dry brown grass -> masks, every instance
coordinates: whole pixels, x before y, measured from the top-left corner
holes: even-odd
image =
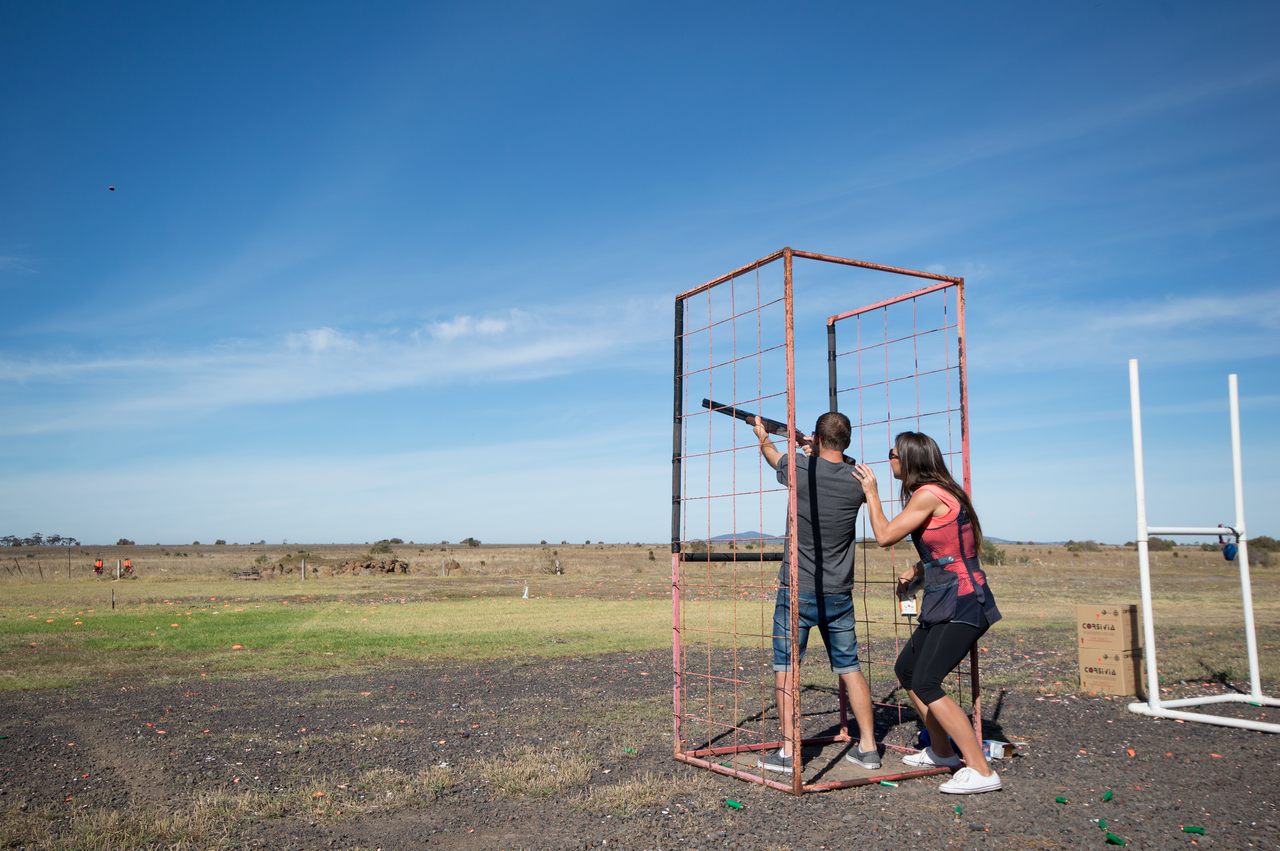
[[[447,602],[450,608],[432,609],[431,646],[412,644],[421,658],[477,658],[521,652],[539,656],[571,655],[592,648],[638,649],[663,647],[669,640],[670,559],[668,546],[623,544],[444,547],[438,544],[396,546],[390,555],[411,563],[417,574],[241,582],[227,578],[260,557],[297,559],[305,549],[309,564],[335,564],[368,556],[368,546],[229,546],[72,549],[72,581],[66,581],[66,551],[59,548],[14,549],[24,573],[0,574],[7,606],[50,609],[109,609],[112,592],[121,607],[214,597],[245,601],[234,605],[306,601],[309,616],[304,631],[287,635],[289,646],[302,647],[302,639],[329,626],[368,642],[417,629],[411,606],[394,618],[346,621],[346,609],[326,613],[322,603],[367,603],[397,598]],[[1189,679],[1228,673],[1238,679],[1245,676],[1238,569],[1215,552],[1179,547],[1152,555],[1157,642],[1162,668]],[[1006,620],[995,628],[1003,632],[1037,628],[1063,632],[1063,648],[1070,644],[1077,603],[1139,603],[1136,551],[1103,545],[1097,552],[1072,552],[1055,545],[1003,544],[1007,564],[987,567]],[[686,612],[726,633],[709,639],[721,647],[734,641],[731,633],[767,633],[777,563],[687,565]],[[872,639],[893,633],[892,580],[915,556],[907,550],[883,551],[873,547],[860,551],[868,582],[860,588]],[[1264,679],[1280,681],[1280,587],[1280,568],[1253,566],[1253,593]],[[69,633],[65,648],[52,647],[41,659],[41,669],[50,682],[73,682],[84,675],[85,666]],[[111,566],[117,557],[133,558],[139,580],[115,582],[84,578],[96,553]],[[529,612],[486,609],[503,601],[516,603],[526,587],[537,602],[537,619]],[[329,666],[350,664],[355,653],[342,654],[323,639],[317,661]],[[457,559],[469,573],[459,576],[438,576],[442,559]],[[540,573],[548,555],[560,560],[564,575]],[[500,627],[520,632],[483,641],[483,637]],[[13,656],[5,668],[30,678]],[[310,674],[314,666],[290,664],[298,677]],[[404,654],[402,641],[385,652]],[[454,629],[468,633],[466,639],[451,639]],[[29,565],[44,564],[44,580]],[[64,566],[59,573],[51,569],[58,556]]]
[[[506,796],[555,794],[566,789],[586,785],[597,764],[574,750],[554,748],[548,749],[527,745],[507,750],[502,756],[477,762],[473,770],[475,775]]]
[[[654,810],[677,803],[693,803],[701,807],[711,807],[720,803],[722,796],[718,779],[709,772],[684,772],[674,776],[661,776],[651,772],[646,772],[622,782],[594,785],[569,799],[571,805],[590,812],[603,812],[618,816],[627,816],[641,810]]]
[[[18,806],[0,810],[0,847],[29,847],[60,851],[75,849],[95,851],[128,851],[132,849],[160,847],[182,851],[219,845],[235,826],[245,821],[279,817],[286,812],[285,799],[251,790],[232,792],[213,792],[197,794],[173,807],[152,807],[129,810],[90,809],[69,816],[51,806],[22,808]]]

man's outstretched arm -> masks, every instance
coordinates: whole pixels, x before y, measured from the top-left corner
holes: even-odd
[[[760,443],[760,450],[767,464],[776,470],[779,462],[782,458],[782,453],[777,450],[764,427],[761,418],[757,416],[753,425],[754,431]]]

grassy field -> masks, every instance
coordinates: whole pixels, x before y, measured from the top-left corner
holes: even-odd
[[[73,551],[69,571],[65,549],[14,550],[0,584],[0,690],[39,688],[147,672],[150,678],[199,674],[222,676],[268,671],[309,678],[344,668],[424,660],[563,657],[662,648],[671,642],[670,559],[662,545],[561,545],[555,546],[395,547],[393,553],[370,556],[367,547],[147,547]],[[1152,555],[1157,635],[1162,670],[1180,678],[1247,677],[1237,568],[1216,553],[1183,547]],[[1118,546],[1081,554],[1046,545],[1006,545],[1006,565],[987,568],[1006,619],[995,630],[1060,633],[1065,653],[1074,647],[1074,606],[1079,603],[1139,603],[1136,552]],[[752,570],[716,563],[689,567],[688,612],[712,630],[714,643],[731,644],[733,631],[758,631],[762,613],[771,610],[773,565]],[[299,564],[323,570],[356,560],[398,558],[412,565],[411,573],[319,578],[233,581],[233,572],[280,562]],[[1280,637],[1280,569],[1254,568],[1253,591],[1264,679],[1280,680],[1275,644]],[[868,550],[866,597],[872,620],[891,620],[889,580],[911,554]],[[117,558],[132,558],[136,579],[94,578],[89,565],[99,552],[112,569]],[[466,571],[461,575],[440,576],[443,561],[456,559]],[[547,573],[558,559],[563,574]],[[887,627],[871,625],[873,636]]]

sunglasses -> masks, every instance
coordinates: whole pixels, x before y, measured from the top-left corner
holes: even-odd
[[[900,459],[898,454],[895,449],[891,449],[888,454],[888,458],[890,461]]]

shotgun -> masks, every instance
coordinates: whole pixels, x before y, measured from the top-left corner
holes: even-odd
[[[739,408],[720,404],[708,399],[702,399],[702,406],[707,409],[740,419],[749,425],[753,426],[757,415]],[[783,437],[788,437],[789,433],[786,423],[762,417],[760,418],[767,433]],[[796,436],[798,441],[803,436]]]
[[[708,399],[702,399],[702,406],[710,410],[732,416],[754,427],[754,421],[757,415],[739,408],[718,403]],[[766,433],[788,438],[789,434],[787,424],[767,418],[760,417]],[[796,434],[796,445],[802,445],[808,442],[808,438],[802,434]],[[843,455],[843,462],[849,465],[854,465],[856,460],[847,455]]]

